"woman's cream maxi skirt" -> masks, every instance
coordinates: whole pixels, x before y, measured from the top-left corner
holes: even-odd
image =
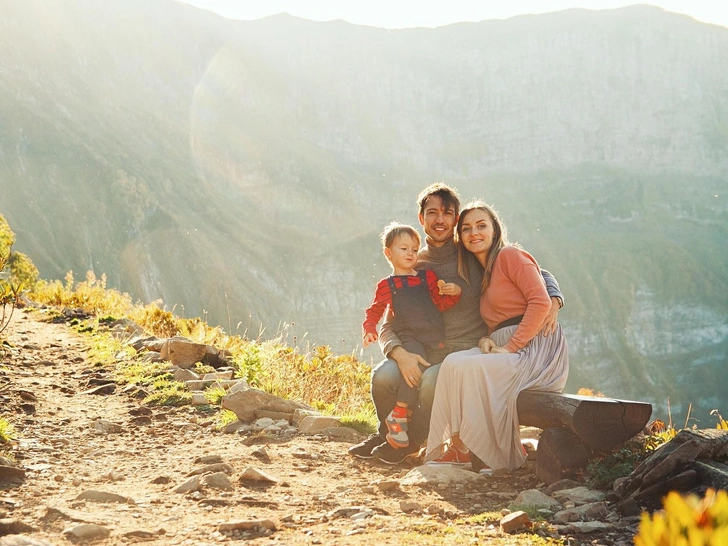
[[[443,361],[438,374],[427,444],[426,462],[442,455],[445,442],[458,432],[462,442],[491,469],[516,469],[526,461],[521,448],[516,403],[518,395],[523,390],[561,392],[566,384],[568,372],[568,347],[559,324],[555,333],[544,338],[540,333],[524,348],[515,353],[501,354],[483,354],[478,348],[452,353]],[[496,331],[491,337],[498,346],[503,346],[518,327],[510,326]]]

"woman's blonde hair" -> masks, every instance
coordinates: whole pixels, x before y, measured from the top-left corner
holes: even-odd
[[[481,294],[485,292],[490,283],[494,262],[501,249],[508,245],[507,228],[494,208],[481,200],[475,200],[466,204],[461,210],[456,229],[455,240],[458,250],[458,273],[469,285],[469,266],[474,263],[480,265],[474,255],[462,245],[462,225],[468,213],[474,210],[481,210],[490,216],[494,232],[492,244],[486,257],[481,288]]]

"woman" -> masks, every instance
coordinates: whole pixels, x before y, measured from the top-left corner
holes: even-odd
[[[458,221],[456,235],[459,250],[458,272],[467,282],[478,281],[467,277],[467,260],[476,260],[483,268],[480,308],[482,317],[488,326],[489,336],[481,339],[477,348],[450,354],[444,361],[439,372],[432,413],[425,462],[431,464],[455,464],[469,462],[469,451],[487,466],[480,472],[488,474],[493,469],[516,469],[524,463],[525,457],[520,441],[516,401],[519,393],[525,389],[559,392],[564,388],[568,373],[568,349],[560,324],[552,335],[538,335],[550,308],[550,300],[538,265],[534,258],[517,245],[509,244],[505,227],[495,210],[480,200],[464,206]]]

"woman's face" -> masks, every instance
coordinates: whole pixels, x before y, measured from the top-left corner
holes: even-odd
[[[461,241],[465,248],[478,257],[484,259],[493,244],[494,228],[492,220],[490,216],[486,211],[479,209],[474,209],[464,213],[460,234]]]

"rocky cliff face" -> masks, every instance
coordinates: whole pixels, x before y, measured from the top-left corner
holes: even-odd
[[[232,331],[286,335],[291,344],[326,343],[341,351],[358,350],[360,321],[377,279],[388,273],[376,236],[391,219],[416,224],[414,198],[425,184],[443,179],[459,188],[464,198],[483,197],[495,204],[509,224],[512,235],[558,276],[568,301],[562,316],[572,349],[571,391],[585,385],[612,396],[643,398],[679,406],[727,407],[728,395],[716,381],[728,355],[728,270],[725,258],[728,205],[728,30],[644,6],[597,12],[579,10],[432,29],[389,31],[334,22],[314,23],[281,15],[254,22],[229,21],[172,1],[56,2],[0,0],[0,209],[18,235],[18,249],[30,255],[46,277],[62,277],[67,270],[106,272],[110,284],[146,301],[159,298],[188,316],[202,315]],[[378,360],[375,349],[362,356]]]

